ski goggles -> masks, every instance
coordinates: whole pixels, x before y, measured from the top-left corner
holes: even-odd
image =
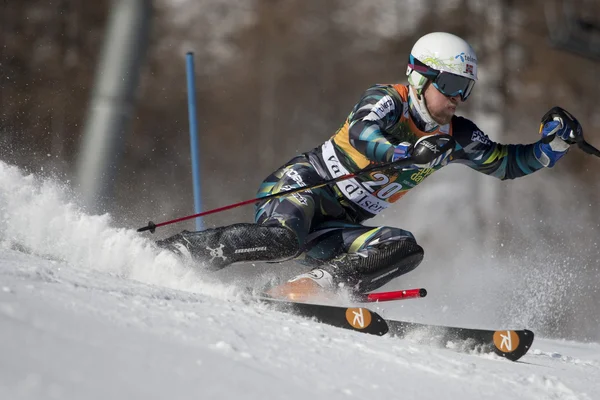
[[[444,71],[440,71],[432,68],[421,62],[410,54],[409,61],[409,67],[431,80],[434,87],[444,95],[449,97],[460,96],[462,101],[466,101],[470,95],[475,84],[475,80],[469,78]]]

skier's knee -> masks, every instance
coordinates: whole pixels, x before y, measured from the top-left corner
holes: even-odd
[[[270,252],[273,257],[267,261],[283,261],[288,259],[292,259],[300,255],[301,251],[301,248],[298,236],[293,230],[282,225],[259,225],[266,238],[259,241],[264,241],[268,243],[270,248]]]
[[[424,250],[414,239],[406,238],[395,246],[386,254],[381,256],[378,268],[374,268],[362,276],[357,286],[357,290],[362,293],[371,291],[381,287],[392,280],[413,270],[421,263],[424,257]]]
[[[359,292],[368,292],[376,289],[396,278],[413,270],[420,264],[424,257],[424,249],[411,237],[406,237],[401,240],[389,242],[385,246],[369,249],[367,256],[349,253],[345,254],[336,261],[325,267],[331,269],[331,273],[338,278],[339,282],[349,285]]]
[[[407,273],[415,269],[422,261],[424,257],[424,249],[414,240],[406,239],[404,244],[404,248],[400,249],[399,255],[400,257],[398,261],[400,275]]]

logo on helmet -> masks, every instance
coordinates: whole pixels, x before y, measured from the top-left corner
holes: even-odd
[[[453,58],[458,59],[460,58],[461,62],[465,62],[466,61],[476,63],[477,61],[478,60],[474,57],[463,52],[460,53]]]
[[[469,75],[474,75],[473,65],[469,64],[466,64],[465,71],[462,73],[471,74]]]

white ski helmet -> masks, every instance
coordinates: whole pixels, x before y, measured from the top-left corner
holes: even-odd
[[[477,58],[473,49],[467,42],[455,35],[443,32],[435,32],[426,35],[417,40],[410,53],[407,71],[408,81],[420,97],[427,82],[431,81],[439,91],[447,96],[455,96],[460,95],[463,101],[468,98],[477,79]]]

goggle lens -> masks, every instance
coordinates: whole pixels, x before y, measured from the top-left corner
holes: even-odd
[[[426,77],[431,80],[433,84],[440,92],[446,96],[451,97],[460,95],[462,100],[465,102],[470,95],[474,86],[475,82],[473,79],[434,69],[428,66],[417,59],[410,55],[409,60],[409,66]]]
[[[460,95],[462,100],[465,101],[470,95],[474,86],[475,80],[465,77],[441,71],[433,81],[433,85],[443,94],[446,96],[451,97]]]

